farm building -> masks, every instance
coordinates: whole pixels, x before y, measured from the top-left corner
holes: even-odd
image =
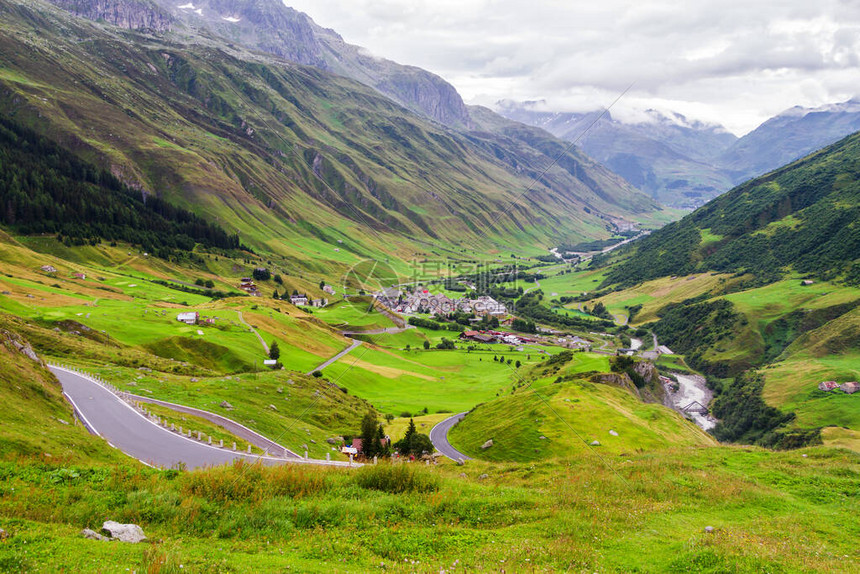
[[[57,270],[54,266],[50,265],[45,265],[41,266],[41,271],[48,273],[55,273],[58,271]]]
[[[353,438],[352,443],[352,448],[359,454],[363,453],[363,448],[362,444],[364,439],[358,438]],[[390,440],[391,439],[387,436],[380,439],[381,444],[383,448],[389,445]]]
[[[84,280],[86,279],[86,273],[76,272],[72,274],[73,279],[74,278]]]
[[[323,299],[313,299],[310,304],[314,307],[324,307],[328,304],[328,300],[325,298],[321,298]]]
[[[196,312],[187,312],[183,313],[179,313],[177,316],[177,321],[185,323],[191,325],[197,324],[199,319],[199,314]]]
[[[818,389],[824,391],[833,391],[834,389],[839,388],[839,384],[834,381],[824,381],[818,384]]]
[[[860,383],[851,381],[853,382],[847,382],[843,384],[838,388],[847,394],[852,394],[856,392],[860,391]]]
[[[800,283],[804,286],[809,286],[814,284],[814,280],[810,280],[806,279],[808,280],[804,280]]]
[[[292,304],[297,306],[302,305],[306,306],[309,302],[307,296],[303,295],[290,295],[290,301]]]
[[[493,335],[482,333],[478,331],[465,331],[460,334],[460,339],[473,341],[483,343],[492,343],[496,341],[496,339]]]

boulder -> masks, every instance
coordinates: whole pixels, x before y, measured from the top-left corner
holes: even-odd
[[[102,530],[110,534],[111,539],[118,540],[122,542],[137,543],[147,539],[141,527],[134,524],[123,524],[113,521],[106,521],[103,525]]]
[[[276,411],[278,410],[276,406],[273,404],[271,404],[267,406],[271,410]]]
[[[711,526],[706,526],[703,530],[707,533],[713,533],[715,529]]]
[[[10,536],[8,532],[1,528],[0,529],[0,540],[3,540],[10,537],[8,536]]]
[[[81,531],[81,535],[85,538],[95,540],[108,541],[111,539],[104,536],[88,528],[85,528]]]
[[[619,436],[619,434],[614,430],[610,430],[609,433],[610,435],[615,436]]]
[[[344,441],[343,437],[337,436],[339,437],[331,437],[326,439],[326,442],[333,445],[343,443]]]
[[[590,443],[590,446],[601,446],[601,444],[599,441],[595,440]]]
[[[234,408],[233,407],[230,403],[225,400],[226,401],[222,401],[219,406],[227,410],[231,410]]]
[[[480,480],[484,480],[489,478],[489,475],[485,473],[483,474],[482,474],[477,478]]]
[[[481,449],[485,450],[493,446],[493,441],[492,439],[488,439],[481,447]]]

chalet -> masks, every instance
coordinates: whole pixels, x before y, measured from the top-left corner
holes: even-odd
[[[852,394],[856,392],[860,391],[860,383],[856,382],[846,382],[839,387],[844,393],[848,394]]]
[[[335,294],[335,291],[331,285],[324,285],[323,290],[324,292],[328,294],[333,295]]]
[[[320,298],[322,299],[313,299],[310,304],[314,307],[325,307],[328,303],[328,299],[324,298]]]
[[[86,279],[86,273],[76,272],[72,274],[73,279],[74,278],[84,280]]]
[[[839,384],[834,381],[824,381],[818,384],[818,389],[824,391],[832,391],[839,388]]]
[[[357,454],[363,454],[363,446],[362,448],[363,439],[359,438],[353,438],[351,448],[355,450]],[[390,439],[387,435],[380,440],[381,444],[384,448],[389,445]]]
[[[293,305],[298,306],[302,305],[306,307],[309,303],[308,297],[305,295],[290,295],[290,301]]]
[[[809,286],[814,284],[814,281],[812,280],[802,280],[801,284],[804,286]]]
[[[50,273],[55,273],[58,271],[57,270],[54,266],[50,265],[44,265],[40,268],[43,272]]]
[[[177,314],[177,321],[185,323],[189,325],[194,325],[198,323],[199,319],[199,313],[195,312],[186,312]]]

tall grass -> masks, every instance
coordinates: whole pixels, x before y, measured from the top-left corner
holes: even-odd
[[[328,473],[319,469],[295,465],[285,465],[265,468],[258,464],[251,464],[238,459],[232,466],[226,466],[210,469],[204,472],[187,473],[183,478],[183,492],[187,495],[199,496],[213,502],[245,502],[256,503],[272,497],[281,497],[298,498],[326,493],[329,489]]]
[[[364,466],[355,474],[354,481],[361,488],[395,494],[416,492],[420,493],[437,491],[441,485],[438,476],[422,469],[417,465],[411,465],[404,463],[380,463],[382,464]]]

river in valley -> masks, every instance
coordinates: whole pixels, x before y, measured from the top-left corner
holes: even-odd
[[[677,373],[673,373],[678,382],[678,392],[668,392],[676,409],[689,416],[704,430],[710,430],[715,426],[717,421],[711,415],[694,412],[686,412],[682,410],[695,402],[707,407],[713,397],[713,392],[707,387],[705,378],[699,375],[690,375]]]

